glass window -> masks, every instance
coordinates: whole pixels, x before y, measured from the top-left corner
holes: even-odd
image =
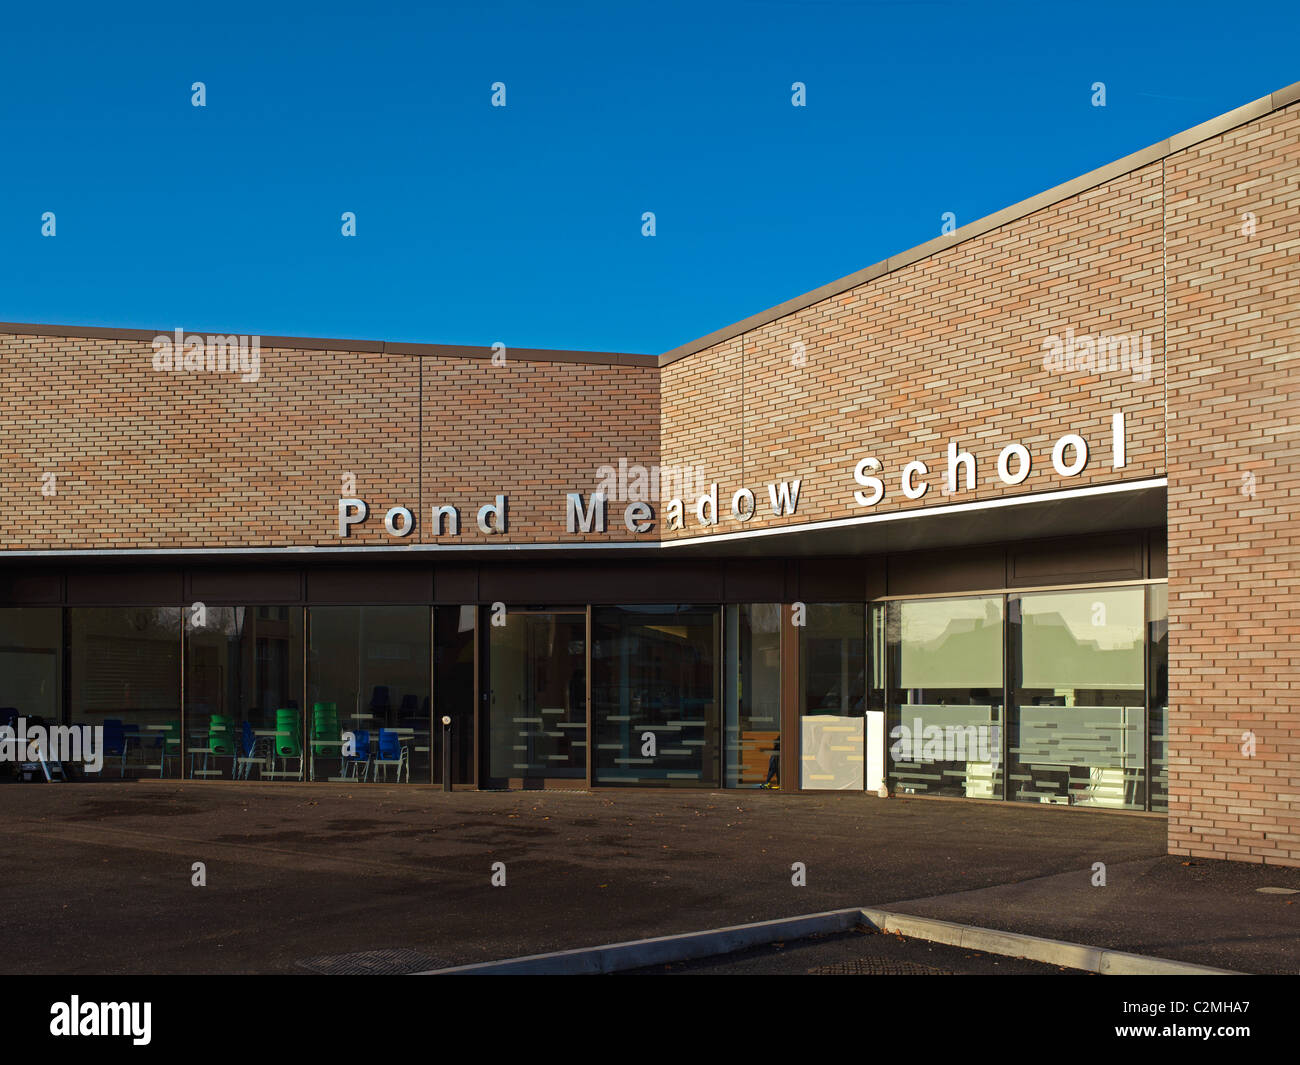
[[[179,607],[115,607],[111,608],[71,608],[68,612],[69,691],[72,723],[103,727],[104,762],[100,777],[180,776],[183,754],[181,727],[181,611]]]
[[[1168,645],[1167,586],[1162,584],[1147,586],[1148,685],[1148,711],[1150,782],[1150,810],[1168,813]]]
[[[726,787],[778,787],[780,783],[780,604],[747,604],[725,606],[725,727]]]
[[[1009,598],[1013,689],[1009,743],[1010,798],[1022,801],[1137,809],[1144,808],[1145,720],[1145,590],[1140,587],[1021,594]]]
[[[0,608],[0,714],[11,712],[29,722],[46,725],[60,723],[62,718],[62,610],[56,608]]]
[[[887,614],[889,778],[896,793],[985,798],[1002,798],[1003,608],[1002,596],[893,601],[887,605]]]
[[[489,775],[494,781],[524,783],[530,780],[587,778],[586,651],[586,612],[551,612],[518,610],[505,613],[502,623],[488,626],[490,687],[489,710]]]
[[[594,744],[592,755],[593,783],[717,787],[720,781],[718,689],[719,611],[717,607],[657,605],[597,608],[593,610],[591,655]]]
[[[313,607],[309,609],[308,712],[304,735],[307,741],[309,779],[431,782],[430,645],[431,610],[425,606],[365,606],[361,607]]]
[[[473,784],[475,779],[472,765],[475,733],[475,642],[477,607],[470,605],[460,606],[440,606],[434,608],[435,645],[434,650],[434,730],[439,738],[434,745],[437,754],[434,759],[433,778],[435,783],[442,783],[441,735],[444,735],[441,723],[443,715],[451,718],[452,774],[453,784]]]
[[[865,604],[808,604],[800,636],[800,726],[800,787],[804,789],[862,789],[864,776],[865,714],[867,707]]]
[[[185,657],[186,749],[189,776],[196,778],[255,779],[300,778],[303,675],[302,607],[207,607],[200,626],[188,614]]]
[[[56,727],[63,723],[63,658],[62,609],[52,608],[0,608],[0,726],[6,725],[14,729],[15,737],[31,726]],[[7,777],[20,774],[20,757],[18,761],[0,761],[0,775]],[[63,766],[68,777],[80,774],[81,766],[68,763]],[[80,737],[71,753],[91,757],[94,752],[81,750]],[[45,750],[51,753],[56,749],[51,743]],[[20,729],[19,719],[26,724]]]

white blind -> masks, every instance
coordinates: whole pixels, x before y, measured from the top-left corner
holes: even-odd
[[[1002,684],[1003,612],[1001,598],[958,599],[906,601],[899,603],[899,637],[901,645],[900,687],[908,689],[1000,688]]]
[[[1034,689],[1142,690],[1144,683],[1144,591],[1140,588],[1026,595],[1021,600],[1021,637],[1022,687]]]

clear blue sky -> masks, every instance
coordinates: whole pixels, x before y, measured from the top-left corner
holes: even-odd
[[[1300,79],[1300,4],[1285,2],[856,2],[852,0],[758,0],[751,2],[351,4],[10,5],[5,12],[0,87],[0,320],[472,344],[661,352],[933,237],[950,210],[961,225]],[[340,235],[342,212],[356,212],[357,237]],[[191,107],[192,82],[206,83],[207,107]],[[791,107],[793,82],[807,84],[807,107]],[[506,83],[506,108],[491,107],[491,84]],[[1091,106],[1093,82],[1106,83],[1107,107]],[[657,235],[642,237],[642,212],[656,213]],[[44,211],[56,213],[56,237],[40,235]]]

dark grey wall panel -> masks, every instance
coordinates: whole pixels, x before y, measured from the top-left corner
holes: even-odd
[[[501,601],[511,605],[624,604],[653,603],[708,603],[721,601],[724,593],[723,567],[720,563],[656,561],[643,564],[615,564],[558,562],[548,565],[544,563],[482,565],[479,574],[479,602]]]
[[[137,568],[102,567],[90,570],[81,569],[70,571],[67,578],[67,600],[70,605],[171,605],[185,603],[183,573],[180,569],[164,568],[151,569]]]
[[[780,560],[733,560],[725,563],[724,576],[724,597],[727,602],[740,603],[781,602],[784,590],[784,567]]]
[[[446,604],[471,604],[479,602],[479,566],[475,563],[438,565],[434,571],[434,589],[436,602]]]
[[[799,600],[807,603],[863,601],[867,596],[867,560],[860,558],[831,558],[827,559],[803,559],[799,561]]]
[[[1151,578],[1167,578],[1168,572],[1167,536],[1163,530],[1153,531],[1149,534],[1149,559],[1147,576]]]
[[[398,566],[394,567],[340,568],[329,567],[307,570],[307,598],[309,603],[421,603],[433,601],[433,573],[431,567]]]
[[[62,571],[57,569],[37,570],[22,568],[0,568],[0,605],[44,605],[61,603],[64,592]]]
[[[1118,581],[1167,576],[1167,544],[1163,528],[1020,543],[984,545],[873,556],[783,559],[691,559],[647,556],[617,560],[598,557],[531,558],[526,560],[467,559],[462,561],[369,560],[363,565],[311,560],[290,567],[276,562],[176,564],[50,564],[0,560],[0,605],[55,604],[65,600],[71,605],[171,605],[199,601],[212,604],[381,603],[507,603],[511,605],[553,605],[667,603],[820,602],[868,601],[886,595],[939,595],[997,588]]]
[[[1140,532],[1102,535],[1010,547],[1009,586],[1014,587],[1139,579],[1144,576],[1143,557],[1143,536]]]
[[[191,569],[187,575],[188,589],[187,598],[204,603],[255,604],[297,604],[303,599],[303,576],[301,571],[295,568],[224,569],[214,568]]]
[[[999,546],[978,547],[909,553],[891,556],[888,561],[888,594],[892,596],[939,594],[1001,588],[1005,586],[1007,571],[1005,549]]]

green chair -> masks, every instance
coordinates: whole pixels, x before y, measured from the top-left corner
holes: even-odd
[[[230,719],[224,715],[212,714],[209,721],[208,736],[208,749],[204,757],[203,771],[206,776],[209,757],[222,758],[234,758],[238,754],[234,736],[233,725]]]
[[[313,741],[338,741],[341,736],[338,714],[335,704],[316,703],[313,709],[313,724],[312,737]],[[332,757],[338,755],[338,749],[329,744],[313,743],[313,755]]]
[[[341,732],[338,716],[337,705],[333,703],[318,702],[313,705],[313,719],[311,753],[312,761],[312,778],[315,779],[315,762],[316,758],[341,759]]]

